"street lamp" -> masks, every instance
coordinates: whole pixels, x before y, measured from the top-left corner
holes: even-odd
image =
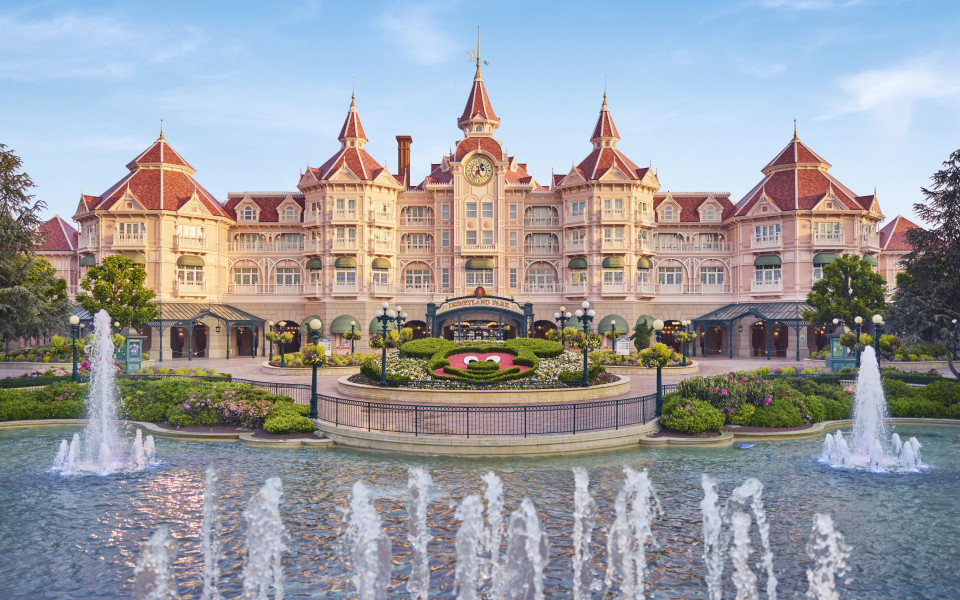
[[[861,365],[861,355],[859,347],[861,331],[863,320],[862,316],[857,315],[854,320],[856,327],[856,338],[855,342],[856,360],[856,367],[859,369]]]
[[[284,321],[279,321],[277,324],[281,337],[278,338],[279,351],[281,355],[281,368],[285,367],[284,343],[283,341],[284,329],[286,322]]]
[[[70,315],[69,320],[72,337],[72,348],[73,362],[72,379],[74,383],[79,382],[78,361],[76,342],[79,326],[79,317],[76,315]]]
[[[874,324],[875,344],[877,361],[879,367],[880,357],[880,339],[882,330],[881,327],[884,323],[882,316],[880,314],[876,314],[872,316],[872,321]]]
[[[956,318],[951,320],[954,326],[953,341],[953,347],[952,351],[953,359],[956,360],[957,358],[957,325],[958,321]]]
[[[566,312],[565,306],[560,306],[559,312],[555,312],[553,316],[554,320],[559,323],[560,341],[563,345],[563,331],[565,328],[565,324],[572,316],[571,312]]]
[[[318,418],[317,393],[317,373],[318,363],[320,359],[318,352],[312,366],[312,381],[309,418],[314,419]],[[315,318],[308,323],[311,330],[313,344],[316,348],[319,340],[319,331],[322,324],[319,319]]]
[[[589,386],[588,375],[588,348],[589,326],[595,315],[595,310],[589,308],[590,305],[588,301],[583,301],[581,309],[577,309],[575,314],[581,321],[583,333],[583,364],[581,386],[585,388]]]
[[[273,340],[271,339],[268,341],[270,342],[269,361],[272,362],[273,356]],[[274,322],[271,320],[266,323],[266,327],[270,332],[274,332]]]
[[[395,310],[396,312],[397,329],[399,333],[399,331],[402,327],[402,326],[406,319],[406,313],[402,311],[402,307],[398,305]]]
[[[656,403],[656,415],[660,417],[662,410],[663,397],[662,392],[662,376],[660,363],[658,359],[657,366],[657,380]],[[655,332],[656,340],[658,344],[662,343],[662,339],[664,323],[662,319],[656,319],[653,323],[653,327]]]
[[[615,346],[614,333],[616,332],[616,328],[615,326],[616,322],[614,318],[611,321],[611,331],[610,329],[611,335],[611,350],[615,350]]]
[[[351,321],[351,354],[355,353],[354,352],[355,344],[354,346],[355,329],[356,323],[355,321]]]
[[[376,320],[382,325],[382,351],[381,370],[379,386],[384,388],[387,384],[386,375],[386,360],[387,338],[388,327],[389,323],[398,321],[398,314],[402,307],[398,306],[396,311],[388,308],[389,303],[385,301],[381,303],[381,308],[376,311]]]
[[[113,325],[114,327],[114,333],[119,333],[120,331],[120,325],[119,321],[114,321]]]
[[[682,361],[682,365],[685,366],[687,365],[687,357],[688,343],[685,338],[681,345]],[[686,336],[688,329],[688,325],[692,322],[688,320],[682,320],[681,323],[682,330]]]

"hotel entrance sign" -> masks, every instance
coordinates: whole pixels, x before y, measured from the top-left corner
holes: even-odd
[[[443,303],[438,306],[436,310],[436,315],[452,309],[460,309],[470,307],[482,308],[486,307],[509,310],[522,314],[524,313],[523,307],[514,301],[506,299],[494,297],[488,297],[484,295],[476,295],[473,297],[464,297],[451,300]]]

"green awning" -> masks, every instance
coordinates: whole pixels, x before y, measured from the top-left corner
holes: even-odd
[[[371,321],[369,325],[369,333],[382,333],[383,329],[381,323],[374,317]],[[396,321],[392,321],[388,323],[388,330],[396,330]]]
[[[351,322],[356,323],[356,328],[359,329],[360,321],[351,315],[340,315],[334,319],[329,329],[329,333],[334,334],[342,334],[351,331]]]
[[[813,261],[813,266],[821,266],[832,263],[834,261],[840,256],[835,253],[819,253],[814,256]]]
[[[390,269],[391,265],[388,259],[379,257],[373,259],[372,264],[372,269]]]
[[[313,258],[308,260],[305,267],[309,270],[322,270],[322,260],[319,258]]]
[[[353,257],[338,257],[335,262],[335,268],[357,268],[357,260]]]
[[[628,321],[620,315],[614,314],[605,316],[600,322],[597,329],[598,333],[606,333],[610,331],[612,323],[615,321],[616,330],[620,332],[626,332],[628,329]]]
[[[588,267],[588,263],[586,259],[582,257],[577,257],[579,258],[574,258],[569,261],[568,266],[569,270],[586,270]]]
[[[134,265],[146,265],[145,257],[141,253],[131,252],[126,253],[120,253],[120,255],[124,256],[131,259]]]
[[[782,262],[780,257],[776,255],[763,255],[757,257],[754,262],[754,267],[760,267],[771,266],[778,267],[782,266]]]
[[[652,268],[652,262],[648,258],[642,257],[637,260],[637,269],[648,269]]]
[[[652,330],[652,325],[655,320],[653,316],[647,315],[641,315],[636,321],[635,325],[638,325],[641,321],[645,321],[648,327]]]
[[[611,256],[605,258],[602,263],[602,268],[621,268],[625,267],[625,261],[623,257],[617,256]]]
[[[204,266],[204,262],[202,258],[198,256],[186,255],[182,255],[177,260],[177,266]]]
[[[94,255],[90,254],[91,255],[86,255],[81,258],[79,264],[80,267],[92,267],[96,266],[96,260]]]
[[[465,269],[493,269],[494,263],[492,259],[486,258],[474,258],[468,260],[465,265]]]
[[[876,257],[872,255],[866,255],[862,258],[866,260],[874,267],[878,267],[878,261]]]

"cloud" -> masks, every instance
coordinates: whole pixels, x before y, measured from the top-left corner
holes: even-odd
[[[455,49],[452,41],[444,32],[445,28],[438,18],[443,7],[428,3],[415,6],[403,6],[403,10],[397,10],[396,6],[380,15],[376,22],[379,28],[402,47],[405,52],[418,62],[427,65],[441,63],[463,49]]]
[[[760,0],[759,6],[770,9],[782,9],[796,11],[821,11],[847,8],[865,4],[865,0]]]
[[[818,118],[829,119],[843,115],[858,113],[872,113],[883,119],[888,129],[902,134],[908,128],[917,105],[923,102],[933,102],[950,106],[960,109],[960,70],[953,64],[947,66],[932,58],[908,62],[887,68],[869,70],[841,77],[836,84],[842,94],[840,99],[831,110]]]

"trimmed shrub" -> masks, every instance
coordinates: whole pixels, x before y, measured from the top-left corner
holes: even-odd
[[[743,403],[733,412],[735,413],[729,415],[729,423],[737,425],[749,425],[752,418],[756,410],[757,410],[755,406],[751,404]]]
[[[898,417],[935,418],[948,418],[948,415],[955,414],[956,411],[948,411],[946,406],[937,402],[932,401],[922,397],[902,397],[892,399],[888,401],[888,406],[891,416]]]
[[[316,430],[315,424],[308,418],[294,412],[282,412],[272,417],[267,419],[264,424],[264,431],[274,434],[284,434],[309,433]]]
[[[824,420],[834,420],[847,419],[852,417],[853,405],[853,397],[845,394],[845,399],[840,400],[830,397],[819,396],[824,408]]]
[[[937,381],[927,385],[923,392],[926,399],[948,406],[960,404],[960,383],[945,380],[943,381]]]
[[[684,398],[676,398],[664,403],[661,424],[666,428],[674,431],[691,434],[697,434],[709,431],[720,431],[724,423],[724,418],[718,410],[706,402],[694,399]]]
[[[757,408],[749,424],[753,426],[773,428],[794,427],[803,425],[803,418],[800,410],[790,399],[784,398],[775,398],[768,405]]]
[[[820,422],[826,420],[826,408],[824,403],[825,399],[816,395],[809,395],[804,397],[804,403],[811,417],[810,422]]]
[[[449,349],[455,347],[455,343],[446,339],[438,338],[422,338],[417,340],[413,340],[402,345],[399,351],[401,355],[406,357],[428,359],[439,353]]]

